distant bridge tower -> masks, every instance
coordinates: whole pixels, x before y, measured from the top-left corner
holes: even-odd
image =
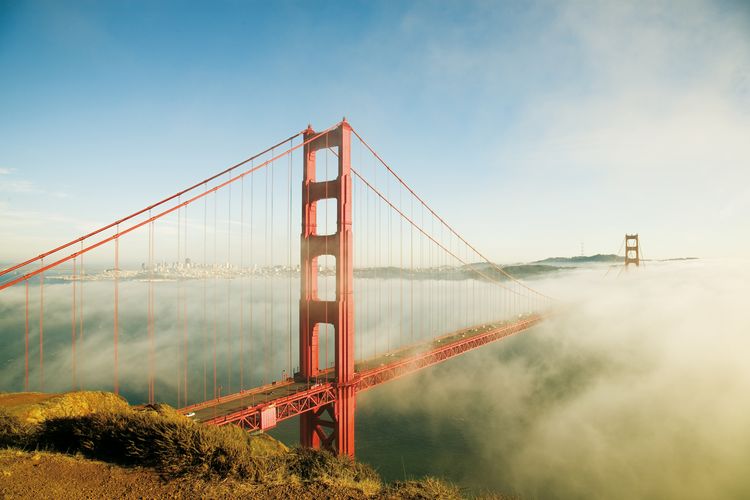
[[[631,264],[635,264],[636,266],[640,266],[639,234],[625,234],[625,259],[624,263],[626,268]]]

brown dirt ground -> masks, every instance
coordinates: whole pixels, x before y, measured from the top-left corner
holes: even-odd
[[[139,468],[126,468],[102,462],[62,454],[43,452],[28,452],[9,449],[0,451],[0,499],[88,499],[111,498],[144,499],[169,498],[222,498],[315,499],[357,499],[365,498],[358,490],[335,489],[323,484],[308,484],[265,486],[252,485],[232,480],[210,482],[193,478],[166,478],[149,469]]]
[[[60,395],[56,393],[47,393],[21,392],[19,393],[6,393],[0,394],[0,406],[9,407],[17,406],[20,405],[35,404]]]
[[[76,457],[44,452],[32,453],[14,450],[0,451],[0,494],[6,499],[29,498],[58,499],[63,498],[79,499],[100,498],[147,498],[184,496],[190,492],[182,484],[166,482],[152,471],[141,469],[127,469],[96,461],[86,460]]]

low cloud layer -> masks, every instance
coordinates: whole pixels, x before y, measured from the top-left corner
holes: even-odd
[[[750,370],[746,361],[750,346],[750,318],[746,312],[750,268],[746,261],[647,262],[644,268],[605,275],[606,266],[568,271],[531,283],[561,301],[563,312],[532,330],[358,396],[358,454],[394,479],[406,473],[444,475],[476,490],[489,489],[531,497],[591,498],[679,498],[740,497],[750,495],[750,484],[745,473],[749,458]],[[246,351],[245,386],[280,377],[286,367],[290,309],[293,348],[292,363],[296,365],[296,296],[288,303],[288,282],[273,288],[275,307],[266,310],[261,294],[246,298],[253,308],[252,354]],[[97,313],[87,317],[85,340],[79,344],[79,379],[88,387],[110,388],[112,367],[111,282],[85,284],[87,309]],[[148,341],[145,329],[145,283],[122,283],[120,372],[126,394],[142,401],[146,384]],[[177,283],[157,283],[157,397],[175,403],[182,331],[178,311],[180,289]],[[67,284],[46,287],[46,388],[66,391],[70,386],[71,295]],[[5,390],[22,387],[23,359],[22,326],[14,312],[23,310],[22,290],[4,297],[0,328],[4,333],[1,374]],[[203,396],[203,359],[208,359],[208,396],[213,395],[212,366],[202,331],[202,282],[187,284],[191,366],[189,377],[191,402]],[[390,330],[395,343],[400,326],[384,319],[377,293],[368,308],[360,302],[358,342],[368,354],[374,334]],[[227,388],[225,292],[238,296],[238,283],[219,282],[217,292],[218,383]],[[238,389],[238,302],[230,302],[233,353],[232,388]],[[31,295],[31,385],[36,385],[36,294]],[[213,284],[208,282],[209,333],[211,337]],[[431,310],[422,299],[415,309],[423,315]],[[272,325],[274,333],[273,347],[263,332]],[[378,283],[372,282],[361,292],[376,293]],[[263,353],[278,352],[271,360]]]
[[[431,471],[451,475],[463,484],[479,489],[490,488],[527,497],[594,498],[735,498],[750,495],[750,482],[746,474],[749,451],[750,375],[746,357],[750,346],[750,318],[745,312],[750,274],[746,263],[696,262],[652,264],[616,279],[600,270],[577,273],[539,285],[573,304],[569,310],[534,331],[474,353],[436,369],[373,392],[361,405],[383,406],[401,422],[419,418],[437,443],[423,443],[433,454],[447,453],[456,439],[470,450],[464,460],[472,465]]]
[[[299,278],[278,276],[273,278],[163,280],[154,282],[154,372],[159,400],[177,405],[177,385],[183,387],[180,404],[184,404],[184,377],[188,378],[188,402],[195,403],[206,397],[213,397],[213,356],[216,349],[217,387],[223,394],[240,389],[240,378],[245,389],[285,377],[298,368]],[[512,314],[509,294],[501,295],[496,286],[472,280],[459,281],[355,279],[355,359],[359,361],[455,330]],[[78,282],[75,289],[70,282],[47,279],[44,290],[44,391],[65,391],[73,388],[73,321],[77,338],[75,347],[76,383],[79,388],[113,390],[114,377],[114,282],[108,279]],[[151,348],[148,332],[148,282],[123,279],[119,285],[118,320],[119,386],[133,404],[145,400]],[[17,391],[24,388],[25,324],[25,286],[17,285],[2,292],[0,300],[0,390]],[[29,285],[29,381],[31,391],[40,389],[39,346],[39,314],[40,292],[37,281]],[[333,328],[321,326],[319,334],[321,368],[333,364],[335,340]],[[320,295],[325,298],[335,290],[333,277],[320,280]],[[184,374],[185,342],[187,346],[188,372]],[[461,314],[451,314],[453,306],[461,310]]]

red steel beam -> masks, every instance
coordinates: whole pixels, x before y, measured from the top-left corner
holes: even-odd
[[[250,430],[260,429],[260,415],[262,410],[270,406],[276,406],[276,422],[281,421],[321,407],[336,401],[336,391],[332,383],[323,383],[309,388],[305,390],[264,403],[248,407],[229,414],[220,416],[202,422],[213,425],[224,425],[232,423],[237,423]]]
[[[281,382],[275,382],[254,388],[222,396],[180,408],[179,411],[183,413],[187,413],[216,406],[225,403],[246,398],[274,389],[291,385],[293,385],[293,381],[288,380]]]
[[[375,386],[420,370],[490,343],[529,329],[544,319],[543,315],[530,315],[514,323],[502,325],[473,335],[468,335],[449,343],[420,352],[391,363],[357,373],[353,382],[357,392],[364,391]],[[249,430],[261,429],[261,411],[275,405],[277,422],[297,416],[309,411],[314,411],[337,400],[337,385],[331,382],[323,382],[294,393],[266,402],[244,408],[202,422],[213,425],[238,424]],[[262,392],[272,386],[265,387],[223,397],[220,401],[216,399],[181,409],[183,413],[196,409],[203,409],[246,397],[251,393]],[[437,340],[446,339],[450,335]]]
[[[536,325],[544,318],[540,315],[533,315],[514,323],[497,327],[478,334],[461,338],[453,342],[419,353],[407,358],[365,371],[360,373],[357,385],[357,393],[383,383],[403,376],[454,357],[487,344],[526,330]]]

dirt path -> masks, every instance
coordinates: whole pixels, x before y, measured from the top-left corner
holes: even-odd
[[[131,469],[114,466],[106,463],[53,453],[33,453],[14,450],[2,450],[0,454],[0,497],[11,499],[19,498],[72,499],[114,498],[138,498],[179,497],[199,495],[202,488],[197,488],[183,481],[166,481],[153,471],[135,468]]]

